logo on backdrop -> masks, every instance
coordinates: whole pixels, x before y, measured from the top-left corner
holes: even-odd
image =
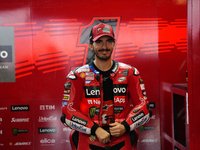
[[[19,134],[24,133],[28,133],[28,130],[26,129],[21,130],[16,128],[13,128],[12,131],[13,131],[13,135],[16,136]]]
[[[38,122],[50,122],[58,120],[57,119],[57,117],[55,116],[48,116],[50,117],[43,116],[39,116]]]
[[[12,46],[11,45],[7,46],[1,46],[0,44],[0,62],[12,62]]]
[[[29,111],[29,105],[11,105],[11,111]]]
[[[55,105],[40,105],[40,110],[55,110]]]
[[[14,27],[0,27],[0,82],[15,82],[15,52],[14,47],[15,49],[14,40]]]
[[[38,128],[38,133],[41,134],[53,133],[57,133],[57,128],[55,127],[40,127],[42,128]]]

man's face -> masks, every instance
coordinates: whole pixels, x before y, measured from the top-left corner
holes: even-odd
[[[94,51],[96,58],[97,59],[103,60],[105,61],[111,59],[111,55],[113,51],[115,44],[114,40],[111,37],[107,36],[103,36],[101,37],[92,44],[90,44],[90,49]]]

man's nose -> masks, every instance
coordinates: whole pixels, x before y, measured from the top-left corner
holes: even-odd
[[[105,42],[103,42],[103,47],[101,48],[106,49],[107,49],[107,43]]]

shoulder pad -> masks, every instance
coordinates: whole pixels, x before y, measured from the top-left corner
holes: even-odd
[[[134,67],[133,66],[134,71],[133,69],[133,75],[137,76],[140,75],[139,71]]]
[[[84,65],[84,66],[77,68],[77,70],[75,70],[77,73],[88,72],[90,71],[90,67],[88,65]]]
[[[75,73],[75,71],[79,68],[76,68],[71,71],[70,72],[67,77],[67,79],[69,79],[73,80],[77,79],[77,77]]]

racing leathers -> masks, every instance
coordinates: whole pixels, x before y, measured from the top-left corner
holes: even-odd
[[[90,147],[95,147],[96,150],[97,147],[116,146],[116,144],[122,144],[119,150],[131,149],[130,139],[128,133],[134,130],[140,126],[148,122],[152,114],[147,99],[144,83],[140,76],[139,71],[135,68],[130,66],[123,63],[113,61],[114,66],[113,66],[109,77],[113,82],[113,86],[112,90],[113,94],[113,103],[104,103],[103,98],[104,94],[103,91],[103,81],[102,74],[95,68],[93,63],[88,64],[81,67],[73,70],[68,74],[64,87],[64,94],[62,102],[62,112],[61,121],[67,126],[79,132],[79,141],[78,150],[87,149],[93,149]],[[112,137],[111,142],[105,145],[99,142],[95,135],[95,131],[99,126],[103,127],[107,122],[117,122],[123,124],[125,127],[126,131],[120,138]],[[114,113],[114,117],[110,117],[111,115],[106,114],[104,110],[112,107]]]

